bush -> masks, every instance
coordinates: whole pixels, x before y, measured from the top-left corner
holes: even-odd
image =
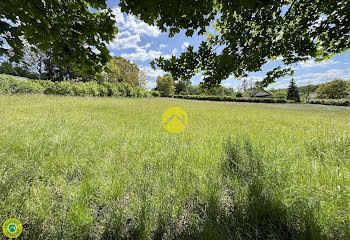
[[[40,84],[29,81],[20,81],[17,86],[13,93],[18,94],[38,94],[43,93],[45,89],[40,85]]]
[[[52,84],[46,84],[50,87],[47,87],[44,93],[47,94],[64,95],[70,95],[70,96],[74,95],[73,86],[73,84],[69,82],[56,82]]]
[[[91,82],[83,83],[80,82],[76,83],[73,86],[74,95],[79,96],[99,96],[99,86],[97,83]]]
[[[39,94],[44,92],[45,88],[43,87],[38,83],[31,81],[24,80],[20,80],[16,78],[8,76],[4,76],[0,78],[1,79],[0,84],[0,93],[11,94]]]
[[[152,96],[156,97],[160,97],[160,92],[156,90],[152,90],[151,93]]]
[[[311,104],[317,104],[328,105],[345,106],[350,106],[350,100],[348,99],[310,99],[309,102]]]
[[[103,86],[106,87],[108,92],[107,95],[111,97],[117,97],[121,95],[121,92],[120,94],[118,86],[109,82],[103,83]]]
[[[9,94],[36,93],[53,94],[57,95],[94,96],[105,96],[116,97],[120,96],[131,97],[146,97],[151,96],[149,92],[145,89],[141,87],[137,87],[133,88],[127,83],[113,83],[107,82],[103,83],[91,82],[54,82],[47,80],[22,80],[15,77],[9,76],[0,76],[0,93]]]
[[[121,93],[121,96],[126,97],[131,97],[135,95],[133,88],[127,83],[124,82],[122,83],[117,84],[119,92]]]
[[[3,76],[2,78],[1,76],[0,87],[0,93],[4,93],[7,94],[5,93],[9,94],[12,93],[12,90],[14,82],[18,82],[19,80],[9,77],[5,76]]]
[[[139,87],[135,87],[134,90],[134,96],[137,97],[146,97],[147,95],[147,90],[143,88],[138,86]]]
[[[282,99],[261,98],[237,98],[229,96],[214,96],[194,95],[171,95],[171,97],[185,99],[199,100],[218,101],[240,102],[245,102],[264,103],[286,103],[286,100]]]
[[[108,96],[109,92],[108,88],[103,85],[99,85],[99,90],[98,88],[99,92],[99,96],[103,97]]]
[[[237,92],[236,95],[237,99],[238,98],[244,97],[243,96],[242,92]]]

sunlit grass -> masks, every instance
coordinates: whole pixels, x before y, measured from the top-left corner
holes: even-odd
[[[24,226],[23,239],[111,239],[126,238],[135,239],[212,238],[223,239],[232,237],[237,239],[266,238],[274,239],[299,238],[311,239],[328,238],[350,238],[350,109],[343,107],[289,104],[219,103],[166,99],[162,98],[128,99],[34,96],[0,96],[0,218],[2,222],[11,217],[18,218]],[[168,133],[162,126],[161,117],[165,109],[176,106],[182,108],[188,113],[189,123],[184,132],[177,134]]]

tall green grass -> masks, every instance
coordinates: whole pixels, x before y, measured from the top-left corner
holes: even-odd
[[[19,219],[24,227],[21,239],[350,239],[350,234],[350,134],[350,109],[329,106],[309,105],[198,102],[163,98],[127,99],[38,96],[0,96],[0,222],[13,217]],[[179,134],[168,133],[161,124],[161,115],[168,107],[182,107],[188,113],[189,123],[185,131]]]

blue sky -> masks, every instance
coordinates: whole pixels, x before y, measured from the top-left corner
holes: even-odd
[[[121,56],[137,64],[141,70],[147,74],[147,89],[155,88],[157,76],[164,75],[163,70],[153,70],[149,64],[153,59],[162,56],[169,59],[173,54],[178,55],[183,51],[185,51],[187,46],[191,45],[196,48],[204,38],[203,36],[195,36],[191,38],[186,37],[183,31],[171,38],[169,38],[167,33],[161,33],[157,27],[148,25],[132,16],[121,12],[117,1],[109,1],[109,7],[111,7],[116,17],[119,32],[114,41],[109,44],[108,47],[112,54],[116,56]],[[326,82],[337,78],[350,79],[350,50],[342,54],[338,55],[325,62],[317,63],[310,61],[305,62],[292,66],[295,70],[294,78],[299,86],[310,84],[317,84]],[[257,81],[262,80],[266,72],[281,64],[281,61],[271,61],[264,66],[261,72],[250,73],[248,80]],[[269,88],[284,88],[288,86],[291,77],[287,76],[276,80],[276,83],[270,85]],[[242,82],[231,77],[222,83],[223,86],[236,88]],[[192,85],[197,85],[201,80],[201,75],[198,75],[192,78]]]

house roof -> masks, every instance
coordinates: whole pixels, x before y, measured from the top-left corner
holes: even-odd
[[[248,97],[252,98],[257,97],[273,97],[273,95],[266,91],[262,89],[256,89],[258,90],[253,90],[251,94]]]
[[[306,97],[309,98],[316,98],[316,95],[318,94],[313,93],[311,94],[310,94]]]

